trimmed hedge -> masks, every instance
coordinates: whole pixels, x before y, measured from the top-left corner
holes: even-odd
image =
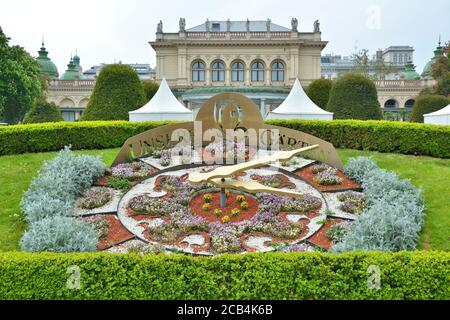
[[[450,127],[411,123],[380,121],[339,120],[327,121],[298,120],[273,120],[266,123],[302,131],[313,135],[330,142],[337,148],[345,148],[407,154],[422,155],[444,158],[450,158]],[[147,130],[173,122],[166,121],[133,123],[126,121],[97,121],[91,122],[67,123],[69,122],[22,125],[0,127],[0,155],[15,154],[30,152],[40,152],[61,150],[65,145],[72,145],[72,150],[83,149],[96,149],[120,147],[130,137]]]
[[[417,97],[415,101],[412,109],[411,122],[418,122],[423,123],[424,119],[423,115],[437,111],[445,107],[450,103],[450,99],[444,96],[436,95],[425,95]]]
[[[417,251],[395,253],[367,252],[348,253],[339,255],[319,253],[273,253],[267,254],[225,255],[214,257],[194,257],[183,255],[149,255],[96,253],[62,254],[47,253],[33,254],[14,252],[0,254],[0,299],[151,299],[155,300],[176,299],[343,299],[450,299],[449,275],[450,253]],[[380,289],[371,289],[367,286],[374,274],[368,271],[369,266],[378,266],[380,271]],[[70,271],[72,265],[80,268],[80,290],[68,289],[66,285],[74,280]]]
[[[307,94],[310,99],[317,105],[322,109],[326,110],[327,106],[329,100],[330,92],[333,86],[333,81],[328,79],[317,79],[310,83],[307,89]]]

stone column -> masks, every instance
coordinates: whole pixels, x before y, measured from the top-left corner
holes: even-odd
[[[265,117],[266,112],[265,109],[265,103],[266,99],[265,98],[261,98],[260,101],[260,110],[261,114],[263,117],[264,119]]]

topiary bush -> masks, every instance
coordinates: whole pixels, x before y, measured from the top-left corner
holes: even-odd
[[[417,97],[414,103],[412,111],[411,120],[413,122],[419,122],[423,123],[424,119],[423,115],[437,111],[450,104],[450,99],[444,96],[436,95],[424,95]]]
[[[310,99],[317,105],[322,109],[326,110],[329,99],[330,92],[333,86],[333,81],[328,79],[319,79],[314,81],[307,87],[307,94]]]
[[[81,120],[128,120],[129,116],[128,112],[142,107],[146,103],[144,92],[136,71],[127,65],[117,64],[107,66],[102,69],[98,77],[92,94],[85,111],[83,113]]]
[[[144,80],[141,82],[145,97],[147,102],[150,101],[157,91],[158,91],[159,87],[158,83],[152,80]]]
[[[377,96],[377,91],[375,85],[372,80],[362,76],[353,74],[346,74],[336,81],[330,92],[329,100],[326,109],[329,111],[334,113],[334,119],[349,119],[372,120],[382,120],[382,115],[381,108]]]
[[[333,252],[339,252],[359,250],[373,250],[390,251],[415,250],[423,224],[424,204],[421,191],[413,186],[409,180],[402,180],[394,173],[378,168],[373,161],[365,157],[359,157],[350,160],[344,169],[345,173],[350,177],[360,182],[367,199],[368,208],[353,222],[340,243],[333,247]]]
[[[42,219],[32,223],[28,231],[27,230],[19,242],[22,250],[30,252],[39,252],[46,251],[62,253],[73,252],[95,252],[98,240],[98,236],[92,226],[76,218],[60,216],[55,216]]]
[[[59,122],[64,120],[62,116],[58,106],[52,102],[48,102],[43,100],[36,103],[29,111],[25,116],[23,122],[25,124],[33,123],[54,122]]]

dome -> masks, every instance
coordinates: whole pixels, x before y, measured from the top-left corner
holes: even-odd
[[[82,72],[82,68],[80,64],[80,58],[76,53],[75,56],[73,58],[73,62],[75,66],[75,70],[76,70],[81,73]]]
[[[47,52],[44,46],[44,43],[42,43],[42,46],[39,51],[38,50],[39,55],[36,59],[36,60],[40,65],[40,72],[47,75],[49,79],[54,80],[52,79],[57,79],[59,76],[58,70],[56,66],[51,60],[48,56],[48,50]]]
[[[411,60],[409,60],[405,66],[402,76],[404,80],[418,80],[420,79],[420,75],[415,71],[415,67]]]
[[[74,59],[71,59],[68,65],[67,64],[68,68],[63,74],[62,73],[61,80],[78,80],[82,79],[82,75],[76,68],[76,66],[73,60]]]
[[[422,77],[427,78],[432,78],[431,72],[432,66],[436,61],[439,57],[442,57],[444,52],[443,47],[441,47],[440,42],[439,44],[435,51],[434,52],[434,56],[425,66],[422,73]]]

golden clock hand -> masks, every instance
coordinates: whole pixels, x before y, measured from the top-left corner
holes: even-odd
[[[223,166],[206,173],[194,172],[190,173],[188,177],[188,181],[193,184],[197,184],[206,182],[212,179],[219,178],[229,177],[238,172],[244,171],[250,169],[260,167],[270,163],[275,162],[279,160],[289,160],[294,156],[300,153],[312,150],[320,146],[318,145],[310,146],[298,149],[287,151],[280,151],[276,152],[272,155],[264,157],[260,159],[229,166]]]
[[[280,189],[269,187],[257,182],[250,181],[241,181],[229,178],[218,178],[216,179],[212,179],[208,181],[208,182],[213,184],[219,188],[224,189],[232,189],[252,193],[264,192],[268,193],[294,197],[303,197],[304,195],[300,193],[295,192],[284,189]]]

